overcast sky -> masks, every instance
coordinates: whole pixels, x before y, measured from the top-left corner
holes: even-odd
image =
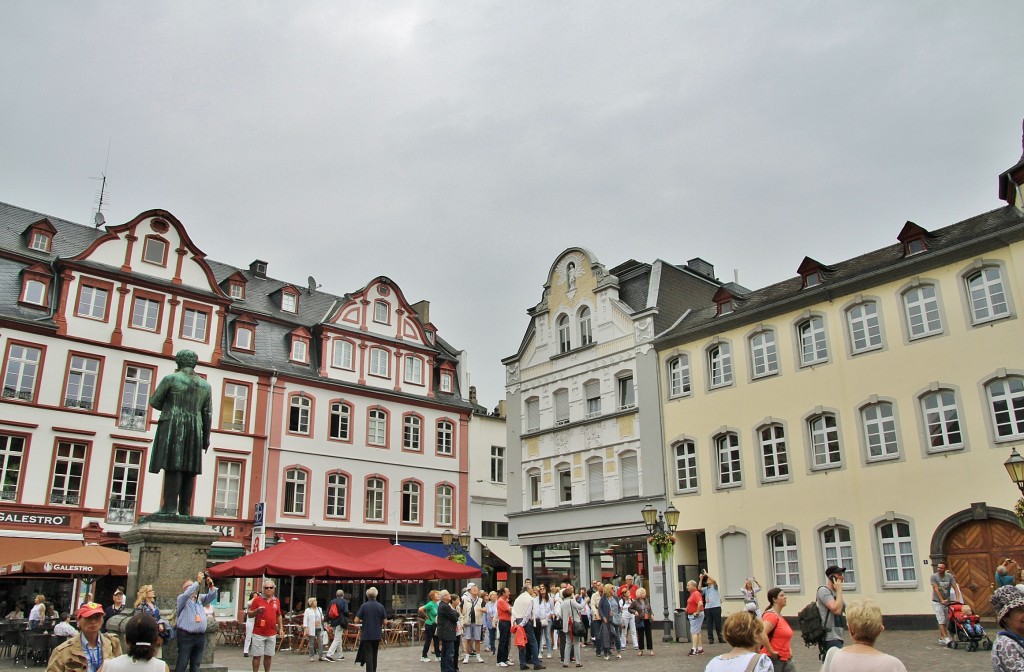
[[[428,298],[439,334],[469,353],[471,376],[488,408],[504,396],[502,358],[516,351],[553,259],[568,246],[585,245],[609,268],[629,258],[680,263],[698,255],[714,263],[719,277],[755,288],[793,275],[805,254],[827,264],[891,243],[908,218],[931,230],[997,207],[996,176],[1021,157],[1023,4],[1018,0],[974,2],[636,2],[469,2],[60,2],[0,0],[0,200],[85,224],[91,221],[109,144],[107,223],[121,224],[147,208],[169,209],[210,257],[240,266],[265,258],[272,276],[302,284],[311,274],[332,294],[356,290],[380,274],[395,280],[411,302]]]

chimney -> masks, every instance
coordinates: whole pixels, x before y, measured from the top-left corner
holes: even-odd
[[[478,405],[477,388],[471,385],[469,389],[469,400],[471,404],[475,406]]]
[[[506,418],[506,400],[502,399],[501,401],[500,399],[496,408],[496,416],[502,418]]]
[[[423,300],[412,305],[411,308],[416,312],[422,324],[428,324],[430,321],[430,304],[428,300]]]
[[[256,259],[252,262],[249,267],[250,272],[256,277],[262,279],[266,279],[268,264],[266,261]]]
[[[687,268],[692,271],[698,274],[711,279],[715,279],[714,266],[708,262],[699,257],[695,257],[687,262]]]

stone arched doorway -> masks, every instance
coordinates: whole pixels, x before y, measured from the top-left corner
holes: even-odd
[[[1002,509],[990,507],[983,503],[975,503],[968,509],[951,516],[940,524],[933,535],[931,547],[931,560],[933,565],[942,559],[946,562],[949,570],[953,572],[964,594],[965,599],[982,615],[994,615],[990,605],[995,568],[1005,557],[1013,558],[1024,567],[1024,533],[1013,513]]]

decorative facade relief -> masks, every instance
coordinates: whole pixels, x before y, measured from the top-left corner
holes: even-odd
[[[634,335],[637,343],[641,343],[652,340],[654,332],[653,318],[649,317],[645,317],[634,324]]]

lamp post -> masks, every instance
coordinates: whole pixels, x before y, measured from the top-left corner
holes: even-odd
[[[1024,497],[1024,458],[1018,453],[1015,447],[1011,449],[1011,454],[1004,464],[1004,466],[1010,477],[1021,493]]]
[[[442,544],[445,548],[449,558],[460,553],[464,555],[468,553],[468,549],[471,539],[468,528],[462,530],[457,537],[451,530],[446,528],[441,535]]]
[[[645,526],[649,534],[667,534],[672,535],[676,530],[680,513],[672,504],[662,513],[656,510],[651,504],[647,504],[641,512]],[[663,642],[671,642],[672,639],[668,597],[667,568],[666,570],[667,560],[661,558],[663,547],[663,543],[654,543],[655,555],[661,559],[662,569],[663,596],[664,608],[664,629]]]

